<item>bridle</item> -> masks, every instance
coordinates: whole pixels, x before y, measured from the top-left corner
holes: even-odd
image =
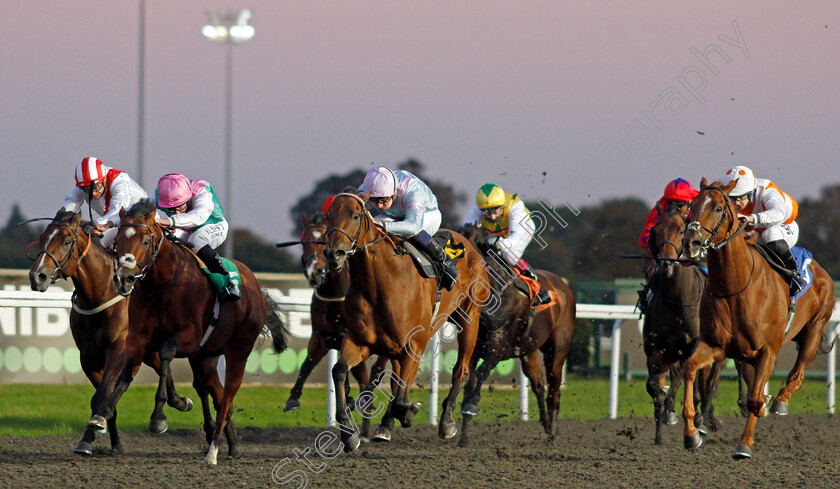
[[[146,277],[147,270],[151,267],[162,248],[164,236],[162,231],[159,238],[151,227],[142,223],[121,223],[119,227],[134,227],[148,230],[151,236],[154,251],[146,264],[142,266],[139,274],[135,274],[134,278],[139,281]],[[114,266],[114,280],[118,282],[118,275],[119,269],[124,267],[125,261],[123,257],[119,257]],[[138,268],[138,264],[134,263],[134,268]]]
[[[323,262],[324,265],[328,265],[323,254],[312,253],[314,254],[300,256],[303,269],[305,275],[307,275],[308,265],[313,262],[318,263]],[[301,243],[305,243],[304,237],[309,229],[323,229],[323,233],[326,234],[326,226],[322,223],[313,223],[305,227],[301,235]],[[326,275],[326,268],[324,268],[315,273],[321,275]],[[318,244],[324,244],[326,243],[312,241],[311,243]],[[306,280],[309,280],[308,275]]]
[[[73,234],[73,240],[71,244],[70,249],[65,259],[61,262],[56,258],[54,254],[48,251],[49,245],[55,237],[54,235],[38,253],[33,259],[37,261],[40,256],[44,255],[48,257],[56,264],[56,268],[53,269],[50,275],[50,284],[54,284],[59,278],[67,278],[64,274],[64,269],[73,258],[73,254],[77,247],[77,242],[79,237],[78,230],[66,223],[59,223],[53,221],[52,225],[64,227],[68,228]],[[84,250],[80,252],[76,261],[76,267],[81,261],[86,255],[90,248],[92,240],[90,234],[86,233],[88,237],[88,243]]]
[[[728,195],[719,187],[712,186],[701,187],[701,191],[708,190],[714,190],[722,194],[726,203],[723,209],[721,217],[714,229],[711,230],[702,225],[699,221],[691,221],[687,226],[686,231],[693,230],[699,233],[701,229],[707,232],[710,236],[702,242],[701,247],[703,251],[713,250],[717,251],[741,233],[747,226],[746,220],[734,233],[717,243],[711,241],[716,238],[723,224],[727,219],[730,206]],[[734,214],[732,220],[734,224]]]
[[[709,238],[704,241],[701,245],[701,249],[705,251],[712,250],[717,251],[736,237],[746,228],[748,223],[746,220],[734,233],[717,243],[711,242],[717,235],[721,227],[728,216],[728,212],[732,205],[729,201],[729,197],[720,187],[712,186],[701,187],[701,192],[705,190],[714,190],[722,194],[726,203],[723,209],[721,219],[712,231],[702,225],[699,221],[693,221],[688,224],[687,230],[696,230],[701,237],[700,228],[710,234]],[[727,294],[716,294],[711,291],[711,286],[707,287],[708,294],[714,297],[721,298],[729,297],[740,294],[750,285],[752,276],[755,269],[755,257],[750,253],[752,260],[752,265],[747,282],[741,289],[736,292]],[[735,221],[733,214],[732,219],[733,225]],[[728,229],[731,230],[732,224]]]
[[[348,197],[354,199],[361,206],[362,212],[360,216],[360,222],[354,236],[342,228],[338,227],[333,227],[328,229],[326,234],[327,238],[334,232],[338,232],[345,235],[350,241],[350,249],[345,252],[347,256],[354,254],[356,251],[367,248],[376,244],[385,239],[386,235],[383,227],[375,222],[365,206],[365,202],[357,195],[349,193],[341,193],[336,195],[333,204],[340,197]],[[379,235],[373,241],[359,245],[358,243],[359,239],[362,235],[362,227],[366,228],[366,235],[371,229],[371,222],[376,229]]]

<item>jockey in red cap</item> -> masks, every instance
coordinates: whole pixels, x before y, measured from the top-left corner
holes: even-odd
[[[645,249],[649,249],[649,239],[651,230],[656,224],[661,213],[669,206],[677,206],[685,218],[687,217],[688,205],[699,193],[688,181],[678,178],[668,183],[665,188],[664,193],[649,214],[639,238],[639,246]],[[639,295],[638,308],[643,314],[649,301],[650,284],[650,278],[655,267],[655,261],[651,259],[645,259],[643,265],[643,271],[645,278],[645,284],[642,290],[638,291]]]

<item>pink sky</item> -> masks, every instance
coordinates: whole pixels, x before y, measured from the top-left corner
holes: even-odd
[[[471,195],[483,182],[494,182],[529,199],[586,206],[606,198],[633,195],[652,203],[670,178],[683,177],[697,185],[702,176],[716,178],[730,165],[747,164],[797,198],[817,195],[824,184],[838,183],[840,108],[838,61],[840,53],[840,6],[830,1],[806,6],[783,1],[763,2],[762,7],[732,6],[731,2],[505,1],[315,1],[307,0],[179,1],[147,0],[145,186],[150,191],[159,176],[173,170],[212,182],[231,209],[233,226],[250,228],[270,240],[287,240],[291,226],[288,209],[323,176],[371,164],[395,164],[410,157],[420,159],[436,179],[447,179]],[[0,217],[17,201],[28,217],[52,216],[71,187],[73,167],[84,156],[93,155],[118,168],[137,174],[138,1],[6,0],[0,35],[0,135],[4,188],[0,202]],[[230,10],[252,8],[256,37],[234,51],[234,200],[223,194],[224,50],[200,36],[205,10]],[[707,57],[719,72],[715,75],[690,50],[704,51],[713,42],[731,58],[729,64],[713,52]],[[697,86],[706,78],[699,102],[678,79],[685,71],[687,83]],[[738,47],[717,36],[738,40],[736,23],[744,46]]]

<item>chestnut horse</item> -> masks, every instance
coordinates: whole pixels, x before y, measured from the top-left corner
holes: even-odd
[[[493,288],[494,306],[485,306],[480,316],[479,332],[474,353],[470,362],[470,379],[464,391],[464,400],[462,404],[463,430],[460,445],[465,446],[468,442],[468,423],[478,413],[481,385],[500,361],[518,356],[538,402],[541,423],[550,440],[554,438],[563,378],[563,367],[568,354],[575,325],[575,298],[569,286],[558,275],[542,270],[535,271],[542,285],[556,294],[558,302],[534,314],[529,294],[515,287],[513,272],[493,247],[488,246],[486,242],[489,233],[474,225],[468,225],[458,230],[484,253],[486,264]],[[547,400],[540,364],[539,352],[542,352],[548,383]],[[484,360],[480,367],[476,368],[479,358]]]
[[[80,214],[60,209],[39,238],[39,250],[29,274],[31,289],[43,292],[60,278],[69,278],[74,284],[73,308],[70,314],[70,328],[75,343],[79,350],[82,370],[96,389],[100,385],[104,369],[116,360],[118,352],[124,350],[126,336],[128,332],[128,301],[118,294],[113,278],[115,259],[90,234],[92,225],[88,222],[82,222]],[[189,411],[194,405],[189,398],[178,396],[171,375],[166,375],[167,398],[170,406],[182,411]],[[107,428],[113,452],[120,453],[122,448],[116,422],[117,416],[116,412],[108,421]],[[73,452],[85,455],[93,455],[92,443],[95,439],[95,431],[89,428]],[[150,421],[149,431],[161,433],[167,430],[166,418],[161,409],[156,409]],[[160,360],[156,352],[149,352],[143,361],[161,374]],[[95,411],[95,404],[92,398],[91,407]]]
[[[340,269],[349,263],[350,284],[345,297],[345,307],[347,331],[342,342],[340,358],[332,372],[337,394],[336,410],[341,439],[347,452],[355,450],[360,442],[354,429],[349,428],[350,417],[343,388],[348,369],[360,364],[373,354],[391,359],[394,370],[391,374],[392,395],[383,419],[374,436],[375,441],[389,441],[396,417],[404,427],[410,427],[419,407],[408,400],[408,392],[417,375],[420,359],[427,342],[449,317],[459,327],[457,360],[452,373],[452,388],[444,401],[439,427],[439,436],[443,439],[452,438],[457,432],[453,413],[458,394],[469,374],[468,366],[475,345],[480,311],[490,297],[490,288],[481,255],[463,236],[453,232],[452,237],[459,244],[464,246],[463,255],[457,263],[460,278],[451,291],[442,290],[437,301],[438,286],[436,278],[423,278],[409,254],[397,254],[391,241],[365,208],[369,194],[340,193],[335,197],[326,215],[327,237],[326,257],[331,268]]]
[[[699,308],[706,285],[706,277],[697,266],[679,266],[679,260],[686,223],[680,210],[670,206],[662,212],[655,226],[651,229],[649,248],[656,263],[656,270],[651,280],[654,294],[646,310],[643,326],[643,339],[648,371],[647,390],[653,401],[655,425],[655,444],[662,444],[661,424],[676,425],[675,398],[682,380],[679,367],[690,355],[699,334],[700,327]],[[707,431],[706,422],[714,429],[713,404],[726,360],[724,359],[701,370],[695,387],[694,402],[703,404],[703,410],[697,412],[694,422],[701,434],[705,435]],[[666,392],[662,385],[666,371],[670,373],[670,389]]]
[[[329,269],[324,255],[326,228],[324,221],[325,217],[322,212],[318,212],[310,219],[305,213],[300,217],[304,228],[300,241],[303,247],[302,264],[305,276],[309,284],[314,290],[310,311],[312,330],[307,349],[307,355],[300,369],[298,377],[284,406],[284,411],[300,409],[299,400],[302,394],[303,385],[310,374],[331,348],[339,351],[345,332],[344,304],[345,294],[350,282],[348,267],[344,267],[340,270]],[[367,367],[363,362],[350,369],[359,384],[360,392],[372,389],[376,386],[369,386],[369,377]],[[366,440],[369,435],[370,418],[364,415],[360,436]],[[349,406],[354,404],[350,394],[349,376],[344,387]],[[383,368],[380,361],[374,367],[375,379]]]
[[[241,384],[247,359],[265,325],[272,334],[274,350],[280,354],[286,347],[285,329],[280,317],[275,314],[274,303],[261,289],[252,271],[240,262],[235,262],[240,275],[242,296],[238,301],[222,303],[218,309],[218,319],[214,321],[215,290],[193,256],[182,247],[168,240],[162,228],[155,223],[155,203],[147,198],[133,205],[130,211],[120,210],[121,224],[115,242],[119,268],[116,273],[119,294],[133,294],[129,303],[129,333],[126,339],[127,351],[111,369],[107,369],[97,394],[102,394],[106,402],[87,424],[96,428],[112,415],[117,403],[133,378],[132,373],[147,351],[159,351],[163,373],[168,373],[171,360],[176,357],[187,357],[193,367],[194,385],[199,393],[209,392],[217,409],[215,424],[205,462],[215,466],[222,430],[226,435],[230,456],[238,458],[239,454],[231,418],[232,401]],[[215,374],[219,354],[225,354],[226,366],[224,388]],[[157,400],[164,400],[166,395],[159,385]]]
[[[693,382],[698,368],[726,358],[740,360],[742,373],[748,387],[747,405],[749,413],[744,431],[733,455],[735,459],[750,458],[756,420],[765,413],[763,390],[772,373],[779,350],[784,343],[792,341],[798,345],[797,358],[784,386],[778,393],[770,408],[771,413],[787,415],[789,398],[802,386],[805,370],[820,346],[824,326],[831,316],[835,302],[833,282],[827,273],[815,260],[809,264],[814,277],[811,287],[796,301],[797,308],[790,329],[786,331],[790,300],[788,283],[766,261],[753,246],[739,236],[746,224],[739,224],[736,208],[728,197],[737,180],[724,185],[718,182],[710,184],[703,178],[699,195],[691,202],[690,211],[692,219],[687,228],[683,241],[684,250],[694,259],[706,250],[709,269],[708,285],[700,306],[700,336],[689,359],[683,365],[685,396],[683,413],[685,447],[692,450],[702,443],[694,424]]]

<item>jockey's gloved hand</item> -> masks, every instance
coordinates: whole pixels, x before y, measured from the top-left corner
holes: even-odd
[[[492,235],[487,238],[486,242],[488,247],[497,249],[498,248],[497,243],[498,245],[499,236],[497,235]]]

